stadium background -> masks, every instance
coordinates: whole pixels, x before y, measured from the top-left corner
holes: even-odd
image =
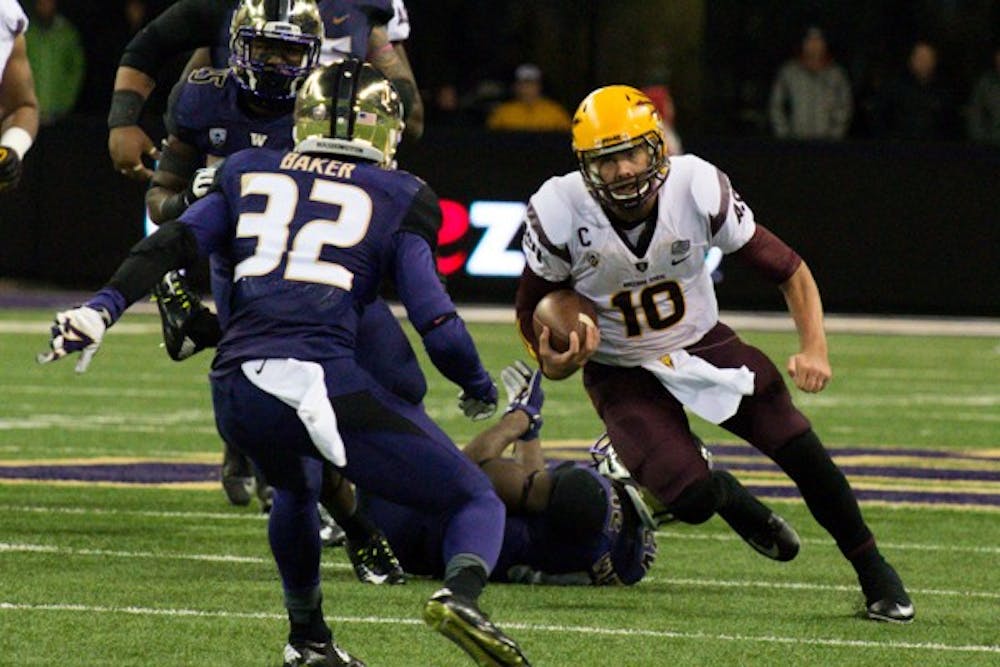
[[[941,73],[957,91],[964,91],[986,66],[1000,32],[1000,4],[994,0],[835,1],[619,0],[615,2],[408,0],[413,33],[407,45],[419,85],[427,91],[450,82],[467,91],[483,80],[506,80],[519,62],[533,61],[543,66],[548,93],[571,109],[591,87],[614,82],[669,84],[677,107],[677,127],[687,149],[723,167],[763,222],[789,241],[811,263],[829,311],[950,315],[996,315],[1000,310],[1000,268],[995,256],[1000,240],[995,202],[1000,183],[1000,150],[961,141],[900,143],[872,138],[860,112],[847,141],[835,143],[779,142],[767,136],[765,106],[770,82],[782,61],[791,55],[805,25],[823,25],[836,59],[846,67],[857,88],[901,63],[915,38],[932,38],[941,51]],[[107,158],[105,116],[116,63],[128,36],[116,1],[78,0],[59,5],[84,34],[88,65],[87,84],[74,115],[42,130],[26,162],[23,186],[0,199],[0,278],[18,287],[27,284],[89,289],[99,286],[141,232],[143,187],[117,176]],[[565,135],[491,134],[477,127],[442,127],[430,124],[422,142],[402,147],[401,165],[426,178],[451,207],[452,235],[442,244],[442,256],[450,259],[449,286],[457,301],[510,302],[515,284],[509,276],[470,275],[469,261],[478,252],[487,269],[517,254],[507,212],[468,216],[475,202],[523,202],[549,176],[575,168]],[[726,262],[719,290],[722,306],[729,309],[782,309],[781,296]],[[160,86],[143,121],[155,139],[162,136],[161,114],[168,86]],[[179,58],[162,74],[167,81],[183,64]],[[150,1],[152,15],[171,3]]]

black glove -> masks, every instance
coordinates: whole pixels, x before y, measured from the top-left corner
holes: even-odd
[[[21,161],[16,152],[5,146],[0,146],[0,191],[12,189],[17,185],[20,179],[22,171],[22,166]]]

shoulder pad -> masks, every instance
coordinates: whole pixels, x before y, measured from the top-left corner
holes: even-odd
[[[564,246],[568,241],[572,233],[574,215],[578,207],[590,198],[579,172],[573,172],[562,176],[553,177],[547,180],[531,198],[530,202],[538,222],[548,239],[556,246]]]

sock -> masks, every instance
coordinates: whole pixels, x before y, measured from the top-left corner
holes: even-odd
[[[811,430],[792,439],[776,452],[773,459],[796,484],[808,507],[819,524],[829,532],[846,558],[859,568],[855,561],[878,557],[874,537],[864,521],[857,501],[845,476],[832,460],[815,433]]]
[[[764,526],[771,515],[772,511],[749,492],[733,475],[726,471],[712,471],[713,482],[724,491],[721,495],[723,503],[717,510],[718,515],[726,521],[741,537],[748,538],[753,537]]]
[[[322,595],[320,587],[316,587],[300,591],[285,591],[285,603],[290,624],[289,643],[307,641],[322,643],[330,641],[332,634],[324,619],[322,608]]]
[[[485,587],[488,577],[487,571],[480,558],[470,554],[457,554],[447,564],[444,583],[446,587],[450,589],[454,595],[474,601],[478,599]]]
[[[370,535],[374,534],[377,530],[376,526],[371,521],[363,512],[357,509],[354,513],[347,517],[336,518],[337,522],[345,532],[348,540],[356,544],[364,543]]]

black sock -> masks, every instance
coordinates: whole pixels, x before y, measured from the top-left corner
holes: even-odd
[[[796,484],[808,507],[819,524],[829,532],[846,558],[857,568],[856,562],[878,556],[873,535],[864,521],[857,501],[845,476],[832,460],[815,433],[811,430],[792,439],[776,452],[773,459]]]
[[[486,571],[479,565],[469,565],[458,568],[452,573],[447,575],[444,583],[446,587],[450,589],[455,596],[462,597],[473,601],[477,600],[485,587],[488,577]]]
[[[770,509],[751,494],[733,475],[726,471],[712,471],[713,481],[722,491],[721,495],[722,503],[717,510],[718,515],[726,521],[741,537],[748,538],[755,536],[766,524],[772,513]]]
[[[286,591],[285,600],[290,625],[289,642],[309,641],[323,643],[330,641],[332,634],[324,618],[322,608],[322,596],[318,588],[297,594]]]
[[[358,509],[354,513],[347,517],[334,517],[337,522],[345,532],[348,540],[355,544],[359,544],[365,542],[369,536],[377,532],[377,528],[365,514]]]

